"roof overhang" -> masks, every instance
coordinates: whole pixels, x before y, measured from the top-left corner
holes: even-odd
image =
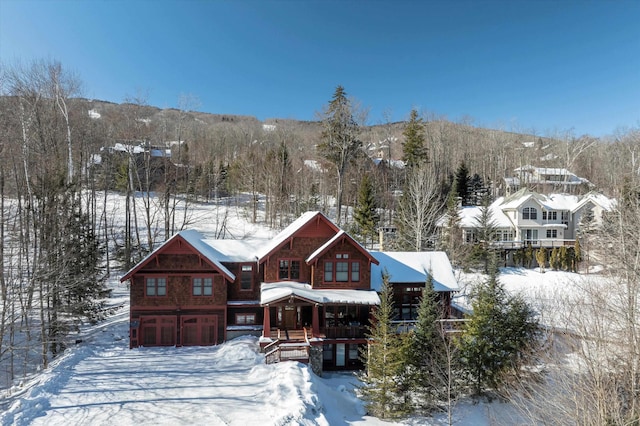
[[[322,305],[331,304],[372,305],[380,305],[380,300],[376,291],[372,290],[345,290],[313,289],[309,284],[287,281],[273,283],[263,283],[261,289],[260,304],[264,306],[270,304],[292,302],[297,299],[309,303]]]

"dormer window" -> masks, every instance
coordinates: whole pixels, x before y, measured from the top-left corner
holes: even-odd
[[[537,220],[537,209],[533,207],[527,207],[523,209],[523,220]]]

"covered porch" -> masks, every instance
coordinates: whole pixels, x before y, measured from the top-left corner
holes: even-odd
[[[261,290],[261,304],[264,310],[264,319],[262,340],[266,345],[273,341],[290,342],[305,342],[316,341],[328,338],[364,338],[372,306],[379,305],[379,298],[376,292],[371,290],[314,290],[309,284],[293,282],[263,283]]]

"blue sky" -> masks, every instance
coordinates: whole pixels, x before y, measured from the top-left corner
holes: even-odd
[[[120,102],[140,94],[157,107],[177,107],[181,94],[198,97],[201,112],[253,115],[262,120],[269,118],[315,119],[340,84],[369,111],[369,124],[406,119],[411,108],[460,121],[469,118],[474,125],[548,135],[566,131],[601,136],[614,133],[619,127],[640,127],[640,0],[580,1],[565,0],[495,1],[487,0],[405,1],[249,1],[55,0],[43,1],[0,0],[0,60],[6,65],[38,59],[55,59],[82,79],[85,97]]]

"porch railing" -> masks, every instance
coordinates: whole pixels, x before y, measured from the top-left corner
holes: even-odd
[[[308,333],[306,327],[301,330],[284,332],[284,330],[277,330],[277,339],[272,342],[263,348],[265,355],[265,360],[266,364],[270,364],[285,361],[296,361],[306,363],[309,361],[309,351],[310,345],[308,339]],[[300,342],[286,342],[294,337],[297,339],[304,339]]]
[[[327,327],[321,327],[320,332],[326,335],[327,338],[364,338],[366,331],[366,327],[362,326],[329,326]]]

